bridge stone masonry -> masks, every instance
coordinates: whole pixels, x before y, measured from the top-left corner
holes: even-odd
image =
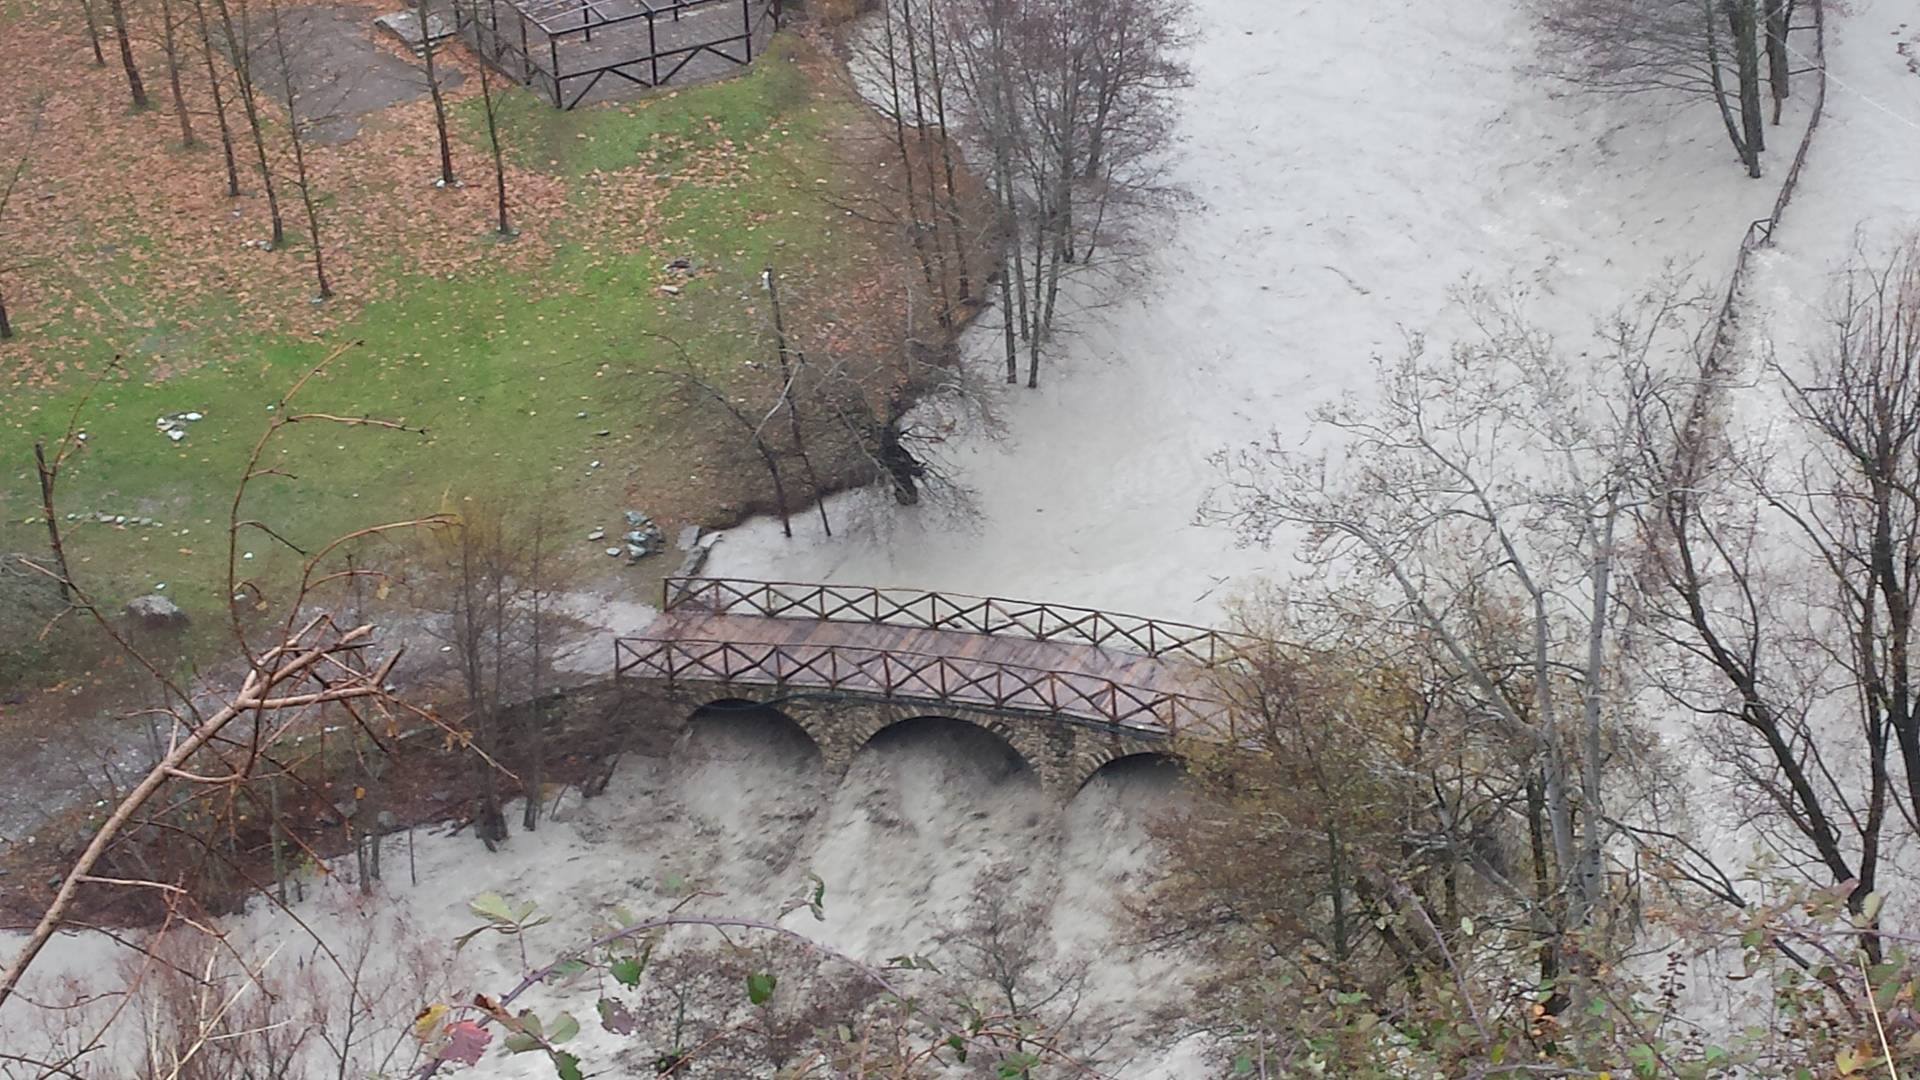
[[[842,776],[858,752],[882,731],[905,721],[934,716],[970,724],[998,736],[1036,773],[1044,788],[1065,801],[1111,761],[1143,755],[1170,756],[1179,737],[1232,738],[1232,718],[1213,673],[1239,656],[1254,639],[1196,626],[1059,605],[915,590],[674,576],[665,582],[661,615],[638,636],[615,641],[616,681],[692,717],[703,711],[751,708],[774,709],[810,736],[830,771]]]

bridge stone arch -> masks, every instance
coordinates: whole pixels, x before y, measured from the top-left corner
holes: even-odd
[[[915,727],[959,728],[981,738],[1000,749],[1019,771],[1040,775],[1031,745],[1024,746],[1020,729],[1008,723],[1006,718],[976,710],[924,706],[920,709],[900,708],[896,718],[888,718],[884,724],[870,734],[856,751],[856,755],[892,733]]]
[[[1129,762],[1142,762],[1153,761],[1170,763],[1182,769],[1186,766],[1185,758],[1167,745],[1163,744],[1157,747],[1139,747],[1135,748],[1103,747],[1082,759],[1081,765],[1082,771],[1074,788],[1076,793],[1109,768]]]
[[[689,734],[703,721],[724,723],[764,720],[792,734],[796,743],[804,743],[813,759],[824,760],[825,751],[815,734],[807,726],[776,703],[763,703],[731,695],[696,704],[697,698],[681,703],[686,713],[681,717]]]
[[[1124,757],[1167,752],[1166,740],[1150,733],[1115,731],[1070,718],[1042,714],[978,708],[956,703],[883,701],[821,693],[755,693],[740,685],[701,688],[682,683],[671,696],[671,705],[688,723],[703,715],[725,715],[726,709],[763,709],[787,719],[811,739],[820,752],[823,767],[832,777],[844,776],[858,753],[882,731],[914,719],[939,718],[969,725],[1001,739],[1036,774],[1044,790],[1065,803],[1106,763]]]

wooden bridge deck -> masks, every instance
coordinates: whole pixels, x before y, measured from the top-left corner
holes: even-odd
[[[619,641],[616,668],[623,677],[809,688],[896,700],[918,700],[1039,713],[1137,731],[1171,735],[1198,728],[1219,731],[1227,713],[1203,656],[1215,656],[1224,647],[1210,642],[1204,654],[1195,650],[1196,635],[1212,633],[1173,624],[1152,624],[1152,633],[1135,631],[1150,622],[1066,608],[1020,607],[1021,615],[1044,611],[1045,618],[987,622],[952,617],[952,611],[971,612],[970,598],[923,593],[938,604],[901,604],[898,590],[868,590],[886,601],[878,604],[846,587],[832,587],[828,603],[794,602],[798,585],[770,595],[764,583],[726,583],[726,598],[716,602],[715,578],[669,581],[665,610],[640,636]],[[1109,625],[1128,627],[1123,634],[1087,631]]]

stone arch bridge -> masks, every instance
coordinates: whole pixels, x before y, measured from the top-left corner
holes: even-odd
[[[1213,673],[1242,653],[1253,639],[1202,627],[1060,605],[916,590],[675,576],[665,582],[661,614],[640,636],[616,639],[616,678],[623,686],[641,684],[690,714],[708,705],[769,707],[789,718],[813,740],[829,769],[843,773],[857,752],[882,730],[908,720],[935,716],[971,724],[1001,737],[1037,774],[1045,787],[1064,800],[1111,761],[1141,755],[1169,755],[1171,739],[1191,735],[1232,740],[1231,718]]]

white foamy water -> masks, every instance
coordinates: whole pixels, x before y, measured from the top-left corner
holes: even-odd
[[[1122,899],[1145,883],[1154,862],[1145,822],[1175,800],[1176,774],[1125,762],[1100,775],[1064,807],[1042,792],[1036,777],[999,738],[958,721],[910,720],[880,733],[839,779],[825,774],[814,746],[797,727],[768,713],[699,717],[669,759],[628,758],[600,799],[563,799],[562,815],[488,853],[469,835],[416,837],[413,854],[419,884],[410,884],[405,839],[389,841],[383,879],[371,904],[357,897],[350,862],[339,865],[334,879],[313,882],[293,913],[343,953],[373,928],[382,940],[368,966],[369,981],[416,992],[394,994],[386,1019],[397,1032],[427,1000],[464,1000],[474,992],[502,993],[518,981],[521,941],[483,935],[428,978],[402,968],[451,953],[453,938],[479,924],[466,903],[484,891],[536,902],[554,921],[526,935],[527,959],[536,965],[592,935],[594,925],[616,904],[644,917],[670,909],[773,920],[818,877],[825,887],[824,922],[802,910],[787,912],[782,923],[815,940],[875,964],[905,953],[935,958],[944,974],[916,978],[931,1000],[956,1000],[977,990],[950,939],[977,929],[983,898],[995,897],[1027,927],[1027,959],[1037,979],[1069,971],[1086,984],[1081,1016],[1101,1018],[1102,1057],[1150,1069],[1160,1037],[1124,1018],[1179,999],[1170,965],[1135,950]],[[258,903],[229,927],[238,954],[268,961],[268,979],[317,978],[337,996],[336,978],[289,916]],[[70,935],[51,946],[28,991],[37,1001],[102,985],[116,949],[99,938]],[[544,1015],[565,1007],[584,1020],[575,1049],[589,1064],[636,1052],[592,1021],[594,991],[539,989],[522,1000]],[[33,1011],[10,1006],[0,1030],[11,1046],[38,1045],[45,1036]],[[481,1076],[545,1076],[552,1067],[530,1055],[484,1061]],[[129,1059],[102,1053],[91,1075],[116,1077]],[[738,1062],[724,1057],[706,1067],[737,1076]],[[678,947],[716,942],[683,930]],[[125,1027],[113,1053],[133,1053]]]

